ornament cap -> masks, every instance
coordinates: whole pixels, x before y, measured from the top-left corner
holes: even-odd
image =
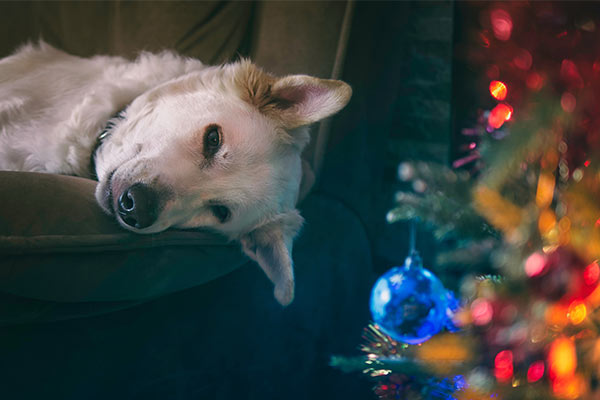
[[[410,253],[406,258],[404,264],[405,266],[411,268],[409,267],[421,268],[423,267],[422,262],[422,260],[417,250],[412,249]]]

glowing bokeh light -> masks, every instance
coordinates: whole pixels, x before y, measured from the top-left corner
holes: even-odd
[[[583,377],[579,374],[575,374],[564,378],[554,380],[552,383],[552,389],[556,397],[563,399],[569,399],[574,400],[580,398],[584,394],[586,385]]]
[[[531,383],[535,382],[539,380],[543,377],[545,370],[545,366],[544,361],[539,360],[532,363],[529,367],[527,373],[527,378],[530,383]]]
[[[547,323],[554,326],[561,327],[566,326],[569,322],[567,315],[568,311],[567,306],[559,303],[555,303],[548,306],[546,310],[545,317]]]
[[[560,72],[561,78],[567,82],[571,86],[578,88],[582,88],[584,84],[583,80],[579,71],[576,64],[572,60],[564,59],[561,63],[561,67]]]
[[[567,316],[573,325],[577,325],[583,322],[587,315],[587,309],[585,304],[581,301],[575,300],[569,306]]]
[[[593,285],[597,283],[600,276],[600,268],[597,262],[598,261],[595,261],[591,263],[584,269],[583,278],[584,276],[584,282],[589,286]]]
[[[498,353],[495,358],[494,363],[494,374],[499,382],[506,382],[510,380],[513,376],[513,369],[514,371],[513,362],[513,355],[512,351],[508,350],[503,350]]]
[[[528,257],[525,263],[525,271],[527,276],[531,277],[539,275],[543,271],[546,264],[546,259],[544,255],[538,252],[535,252]]]
[[[502,9],[496,9],[491,11],[490,16],[493,31],[495,36],[498,40],[505,41],[509,40],[512,32],[513,26],[512,18],[508,12]]]
[[[531,54],[526,50],[525,49],[521,49],[515,57],[514,56],[513,62],[516,67],[522,70],[526,71],[530,69],[532,65],[533,61]]]
[[[489,88],[490,93],[496,100],[500,100],[500,101],[505,99],[507,95],[507,88],[506,86],[503,82],[495,80],[490,83]]]
[[[486,69],[486,74],[488,78],[492,80],[496,80],[499,76],[500,72],[499,68],[497,65],[493,64]]]
[[[471,314],[473,321],[474,325],[484,325],[490,322],[493,316],[493,310],[492,306],[489,301],[483,298],[477,298],[471,305]]]
[[[526,80],[526,84],[529,89],[536,91],[540,90],[543,86],[544,84],[544,80],[542,76],[538,73],[536,72],[532,72],[527,76]]]
[[[573,375],[577,366],[577,360],[575,348],[573,341],[565,337],[559,337],[552,342],[548,355],[548,367],[550,376],[553,380],[565,378]]]
[[[554,196],[555,183],[555,179],[554,175],[550,172],[541,172],[538,179],[538,183],[536,193],[536,203],[539,208],[544,208],[550,205]]]
[[[560,101],[562,109],[566,112],[570,113],[574,111],[577,103],[576,99],[574,95],[568,92],[565,92],[561,97],[561,101]]]
[[[488,118],[488,123],[492,128],[497,129],[503,125],[505,121],[510,120],[513,111],[512,107],[506,104],[499,104],[490,111]]]
[[[550,209],[544,209],[540,214],[538,220],[538,228],[541,235],[546,235],[552,232],[556,225],[556,216],[554,212]]]

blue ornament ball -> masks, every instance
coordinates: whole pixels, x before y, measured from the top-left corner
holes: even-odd
[[[426,341],[441,330],[445,325],[448,319],[447,313],[448,301],[447,290],[435,275],[421,266],[419,260],[413,260],[409,257],[402,267],[393,267],[381,276],[376,282],[372,290],[370,302],[370,308],[374,322],[387,334],[395,340],[409,344],[418,344]]]

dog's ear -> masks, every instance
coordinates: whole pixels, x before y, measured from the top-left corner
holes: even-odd
[[[239,238],[244,252],[252,259],[257,262],[274,285],[274,294],[279,303],[285,306],[291,303],[294,297],[294,278],[292,257],[292,242],[304,221],[296,209],[279,215]]]
[[[275,107],[269,111],[276,113],[275,117],[281,120],[286,128],[293,128],[315,122],[334,114],[341,110],[348,102],[352,94],[352,88],[344,82],[336,80],[321,79],[304,75],[292,75],[276,80],[272,86],[271,91],[272,103]]]
[[[264,114],[278,121],[286,128],[291,129],[318,121],[340,111],[348,102],[352,94],[352,88],[344,82],[336,80],[321,79],[305,75],[294,75],[278,78],[263,71],[247,60],[243,60],[236,65],[234,79],[241,92],[242,98],[255,106]]]

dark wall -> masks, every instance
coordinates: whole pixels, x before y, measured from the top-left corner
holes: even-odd
[[[450,134],[453,16],[453,1],[433,2],[406,1],[402,2],[357,2],[343,78],[354,87],[353,99],[346,110],[333,120],[333,131],[322,173],[319,190],[342,199],[357,211],[366,225],[375,249],[376,268],[385,269],[404,260],[408,247],[407,225],[401,223],[390,225],[385,222],[385,215],[393,205],[393,195],[400,186],[396,174],[398,163],[413,159],[442,162],[448,162]],[[430,249],[434,242],[425,231],[417,239],[426,264],[434,261]]]

